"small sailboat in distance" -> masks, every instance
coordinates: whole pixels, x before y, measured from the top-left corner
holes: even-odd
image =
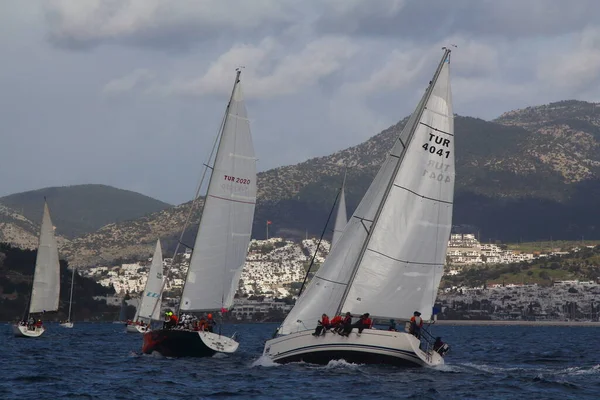
[[[252,229],[256,199],[256,160],[240,82],[240,72],[238,68],[230,99],[217,137],[214,161],[211,166],[212,154],[207,165],[211,172],[199,226],[179,306],[179,311],[209,313],[208,318],[228,310],[233,304],[233,299],[247,255]],[[220,325],[215,333],[192,324],[188,327],[176,325],[175,315],[172,326],[170,322],[165,329],[155,330],[144,334],[143,353],[158,352],[165,356],[191,356],[198,357],[211,356],[217,353],[234,353],[240,345],[235,340],[221,334]]]
[[[342,236],[278,330],[276,337],[266,342],[263,355],[281,363],[301,361],[326,365],[330,360],[343,359],[348,362],[413,366],[429,366],[443,364],[444,349],[440,350],[424,329],[409,331],[370,329],[369,318],[410,322],[413,313],[417,318],[421,312],[424,320],[431,320],[436,295],[443,272],[452,219],[455,172],[454,157],[454,129],[449,74],[450,50],[445,47],[443,56],[426,91],[347,225]],[[362,317],[363,324],[348,324],[338,333],[329,330],[323,335],[316,333],[317,322],[323,313],[333,316]]]
[[[65,328],[73,328],[74,325],[71,319],[72,303],[73,294],[74,282],[75,272],[75,268],[72,268],[71,286],[70,291],[69,308],[67,321],[60,323],[60,327],[61,326]]]
[[[127,333],[144,333],[148,331],[152,321],[157,321],[161,319],[160,311],[160,307],[162,296],[161,294],[163,282],[163,258],[160,240],[157,241],[145,287],[133,321],[128,322],[126,329]]]
[[[54,311],[58,311],[60,290],[60,268],[57,243],[55,238],[53,225],[51,220],[49,208],[44,198],[44,209],[41,227],[31,294],[30,298],[28,311],[24,319],[17,324],[13,326],[13,332],[16,337],[24,337],[33,338],[41,336],[46,330],[41,321],[34,318],[34,314]]]

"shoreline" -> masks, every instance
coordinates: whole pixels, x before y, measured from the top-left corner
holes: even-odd
[[[451,326],[530,326],[534,327],[549,326],[559,326],[582,327],[600,327],[600,322],[584,321],[568,321],[552,320],[538,321],[516,320],[437,320],[434,325]]]

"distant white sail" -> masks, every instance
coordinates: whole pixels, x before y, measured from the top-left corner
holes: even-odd
[[[238,72],[227,111],[204,206],[181,302],[181,310],[205,311],[231,307],[245,261],[250,240],[256,199],[256,160]]]
[[[342,234],[347,223],[347,214],[345,198],[345,176],[344,181],[341,188],[340,193],[340,198],[338,206],[334,228],[332,241],[330,246],[332,247],[338,242]]]
[[[449,57],[440,66],[436,77],[421,100],[360,203],[335,246],[279,329],[279,334],[288,334],[301,330],[314,328],[322,313],[333,315],[340,311],[359,315],[368,311],[372,316],[386,317],[407,320],[417,309],[426,320],[430,317],[442,274],[451,226],[455,172],[454,167],[454,133],[449,76]]]
[[[58,311],[60,288],[60,269],[57,243],[54,234],[54,228],[50,216],[48,205],[44,202],[44,209],[35,268],[32,293],[29,311],[31,313],[37,313],[47,311]]]
[[[137,310],[135,320],[139,318],[155,320],[160,320],[161,316],[160,312],[161,292],[163,284],[163,257],[160,242],[158,239],[156,245],[144,291],[143,291],[141,300]]]

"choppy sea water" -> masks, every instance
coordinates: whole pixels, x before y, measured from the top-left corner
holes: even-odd
[[[301,363],[278,365],[260,357],[264,342],[274,331],[276,324],[249,324],[224,326],[224,333],[237,332],[241,344],[237,354],[203,359],[173,359],[140,354],[142,336],[126,333],[122,325],[76,323],[74,329],[65,329],[53,323],[40,339],[13,338],[9,325],[4,325],[4,334],[0,334],[0,399],[204,399],[218,398],[259,399],[397,399],[600,399],[600,358],[598,346],[600,328],[569,327],[455,326],[435,326],[434,333],[452,345],[452,351],[446,358],[446,365],[438,368],[401,369],[396,367],[357,365],[335,360],[325,367]]]

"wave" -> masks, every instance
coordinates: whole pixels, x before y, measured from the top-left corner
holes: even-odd
[[[262,354],[259,358],[254,361],[251,365],[251,367],[274,367],[282,365],[277,363],[267,356],[263,355]]]

